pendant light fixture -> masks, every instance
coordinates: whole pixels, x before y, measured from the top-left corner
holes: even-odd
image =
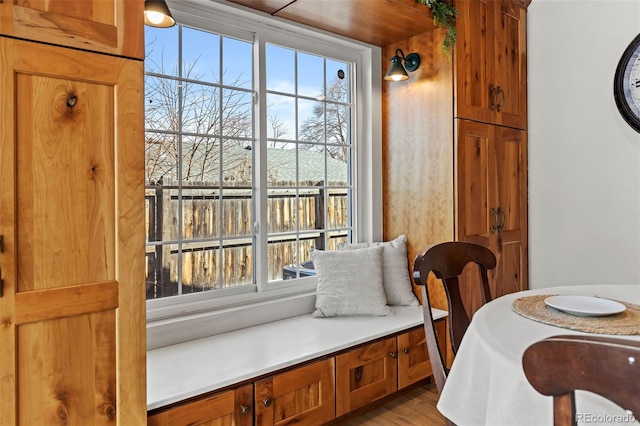
[[[170,11],[165,1],[163,0],[145,0],[144,23],[147,25],[155,27],[166,28],[171,27],[175,25],[175,20],[172,16]]]

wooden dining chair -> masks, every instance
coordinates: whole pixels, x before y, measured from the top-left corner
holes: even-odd
[[[631,411],[636,418],[640,415],[640,342],[625,339],[577,335],[562,335],[551,337],[535,343],[525,350],[522,361],[525,374],[532,387],[542,394],[553,397],[554,426],[576,426],[575,390],[586,390],[600,395],[612,401],[624,409]]]
[[[496,258],[492,251],[485,247],[477,244],[466,242],[445,242],[428,247],[416,256],[414,263],[413,276],[414,282],[422,288],[424,320],[424,324],[427,347],[438,392],[442,392],[448,373],[447,367],[437,339],[427,286],[427,279],[430,271],[442,282],[446,294],[448,305],[449,332],[452,351],[455,354],[470,323],[470,316],[467,312],[463,303],[461,294],[466,291],[464,286],[473,285],[481,286],[483,304],[491,300],[488,278],[488,271],[496,267]],[[480,276],[480,281],[471,280],[464,282],[459,279],[466,265],[473,263],[477,265]]]

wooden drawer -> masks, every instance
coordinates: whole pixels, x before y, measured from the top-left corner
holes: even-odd
[[[154,415],[148,418],[148,426],[210,426],[219,425],[250,426],[253,422],[253,415],[252,402],[253,392],[252,385],[246,385],[234,390],[225,391]]]

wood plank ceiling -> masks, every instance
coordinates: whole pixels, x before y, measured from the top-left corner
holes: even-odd
[[[267,13],[273,16],[282,18],[345,36],[357,40],[378,46],[385,46],[434,29],[432,15],[428,7],[420,4],[413,0],[228,0],[231,2]]]

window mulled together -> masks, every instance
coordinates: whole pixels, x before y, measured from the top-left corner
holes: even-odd
[[[157,299],[202,292],[225,295],[240,291],[258,291],[280,286],[291,286],[314,274],[309,252],[314,249],[335,249],[340,242],[351,242],[353,233],[355,156],[354,71],[355,63],[280,42],[258,41],[255,36],[243,38],[181,25],[168,29],[146,28],[145,90],[146,270],[147,299]]]

